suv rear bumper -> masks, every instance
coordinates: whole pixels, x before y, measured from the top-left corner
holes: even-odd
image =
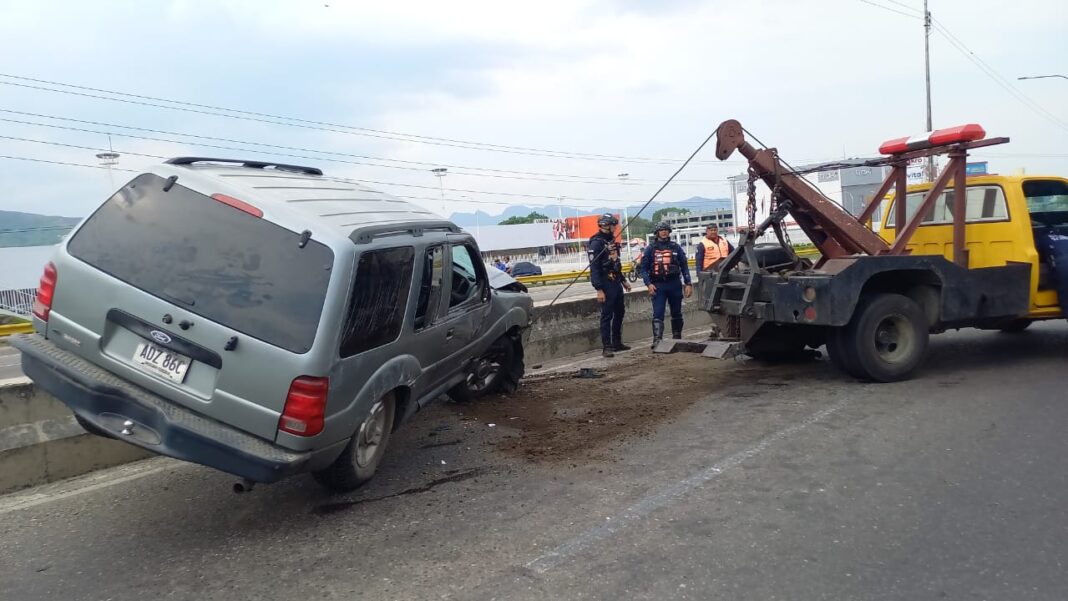
[[[10,343],[22,352],[22,371],[38,386],[69,406],[87,430],[141,447],[152,452],[208,466],[257,482],[273,482],[304,469],[314,453],[289,451],[260,438],[200,415],[133,384],[57,346],[40,335],[13,336]]]

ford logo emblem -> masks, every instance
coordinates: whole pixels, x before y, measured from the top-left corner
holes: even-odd
[[[172,342],[171,336],[164,332],[157,330],[153,330],[149,333],[151,337],[158,342],[163,344],[167,344]]]

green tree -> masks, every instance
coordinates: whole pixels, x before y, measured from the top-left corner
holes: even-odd
[[[651,234],[654,224],[651,220],[639,216],[631,218],[629,225],[630,238],[640,238],[644,239],[648,234]]]
[[[689,214],[691,210],[684,208],[667,207],[656,210],[652,215],[651,219],[654,224],[660,222],[663,216],[670,213]]]
[[[549,218],[545,215],[535,211],[525,216],[514,216],[500,222],[499,225],[505,225],[528,224],[533,223],[537,220],[548,220]]]

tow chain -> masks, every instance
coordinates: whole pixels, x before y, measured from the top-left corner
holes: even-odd
[[[755,187],[755,183],[758,176],[756,171],[751,165],[748,169],[747,196],[747,207],[748,231],[750,236],[755,231],[756,223],[756,210]]]

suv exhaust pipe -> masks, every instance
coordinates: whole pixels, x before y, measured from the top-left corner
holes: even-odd
[[[233,484],[233,492],[236,494],[240,494],[252,491],[256,483],[248,479],[243,479]]]

